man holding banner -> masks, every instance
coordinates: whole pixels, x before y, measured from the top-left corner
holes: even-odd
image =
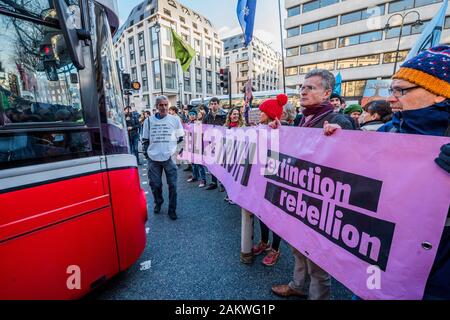
[[[344,129],[353,130],[353,125],[345,115],[334,112],[334,108],[329,101],[335,87],[335,77],[330,71],[317,69],[310,72],[305,76],[305,81],[300,90],[301,94],[301,105],[305,108],[303,112],[304,116],[299,127],[310,128],[323,128],[324,124],[333,123]],[[271,288],[276,295],[284,297],[295,296],[307,296],[303,292],[303,288],[308,275],[310,276],[311,282],[308,295],[310,300],[329,300],[330,296],[331,280],[329,274],[322,269],[316,264],[301,253],[297,249],[293,248],[293,252],[295,259],[294,275],[293,280],[287,285],[276,285]],[[271,126],[279,127],[279,121]]]
[[[402,111],[394,114],[394,119],[379,129],[379,132],[437,136],[450,136],[450,74],[449,70],[450,62],[450,46],[439,46],[430,49],[405,62],[394,76],[388,100],[391,104],[400,105]],[[450,210],[447,218],[435,260],[425,288],[424,299],[450,299]],[[435,161],[441,168],[450,173],[450,143],[443,146],[440,155]],[[339,127],[335,125],[329,125],[324,129],[327,135],[334,133]]]

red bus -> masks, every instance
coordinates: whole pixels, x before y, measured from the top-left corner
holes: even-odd
[[[113,0],[96,1],[92,0],[0,0],[0,299],[77,299],[135,263],[145,248],[147,212],[145,195],[140,185],[137,161],[130,153],[121,97],[119,78],[114,61],[111,35],[118,27],[119,22]]]

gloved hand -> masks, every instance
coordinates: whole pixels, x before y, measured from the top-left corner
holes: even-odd
[[[449,144],[443,145],[441,148],[441,153],[440,153],[438,158],[435,159],[435,162],[444,170],[448,173],[450,173],[450,142]]]

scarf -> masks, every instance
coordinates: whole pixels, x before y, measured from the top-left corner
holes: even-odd
[[[229,124],[229,128],[237,128],[239,123],[237,122],[232,122]]]
[[[305,108],[302,112],[304,116],[303,117],[299,125],[301,127],[314,127],[316,124],[320,122],[320,119],[328,114],[332,113],[334,111],[334,107],[328,102],[330,101],[325,101],[327,102],[324,102],[318,106],[310,108]]]

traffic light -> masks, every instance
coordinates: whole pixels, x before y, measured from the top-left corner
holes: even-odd
[[[132,85],[131,78],[130,74],[124,73],[122,75],[122,80],[123,90],[130,90],[132,89]]]
[[[55,61],[55,57],[53,47],[51,44],[43,44],[45,45],[41,45],[40,49],[41,57],[43,58],[42,61]]]
[[[229,80],[230,82],[229,75],[229,68],[223,68],[225,69],[220,69],[220,82],[221,80],[220,86],[224,89],[229,90],[229,84],[230,86]]]

